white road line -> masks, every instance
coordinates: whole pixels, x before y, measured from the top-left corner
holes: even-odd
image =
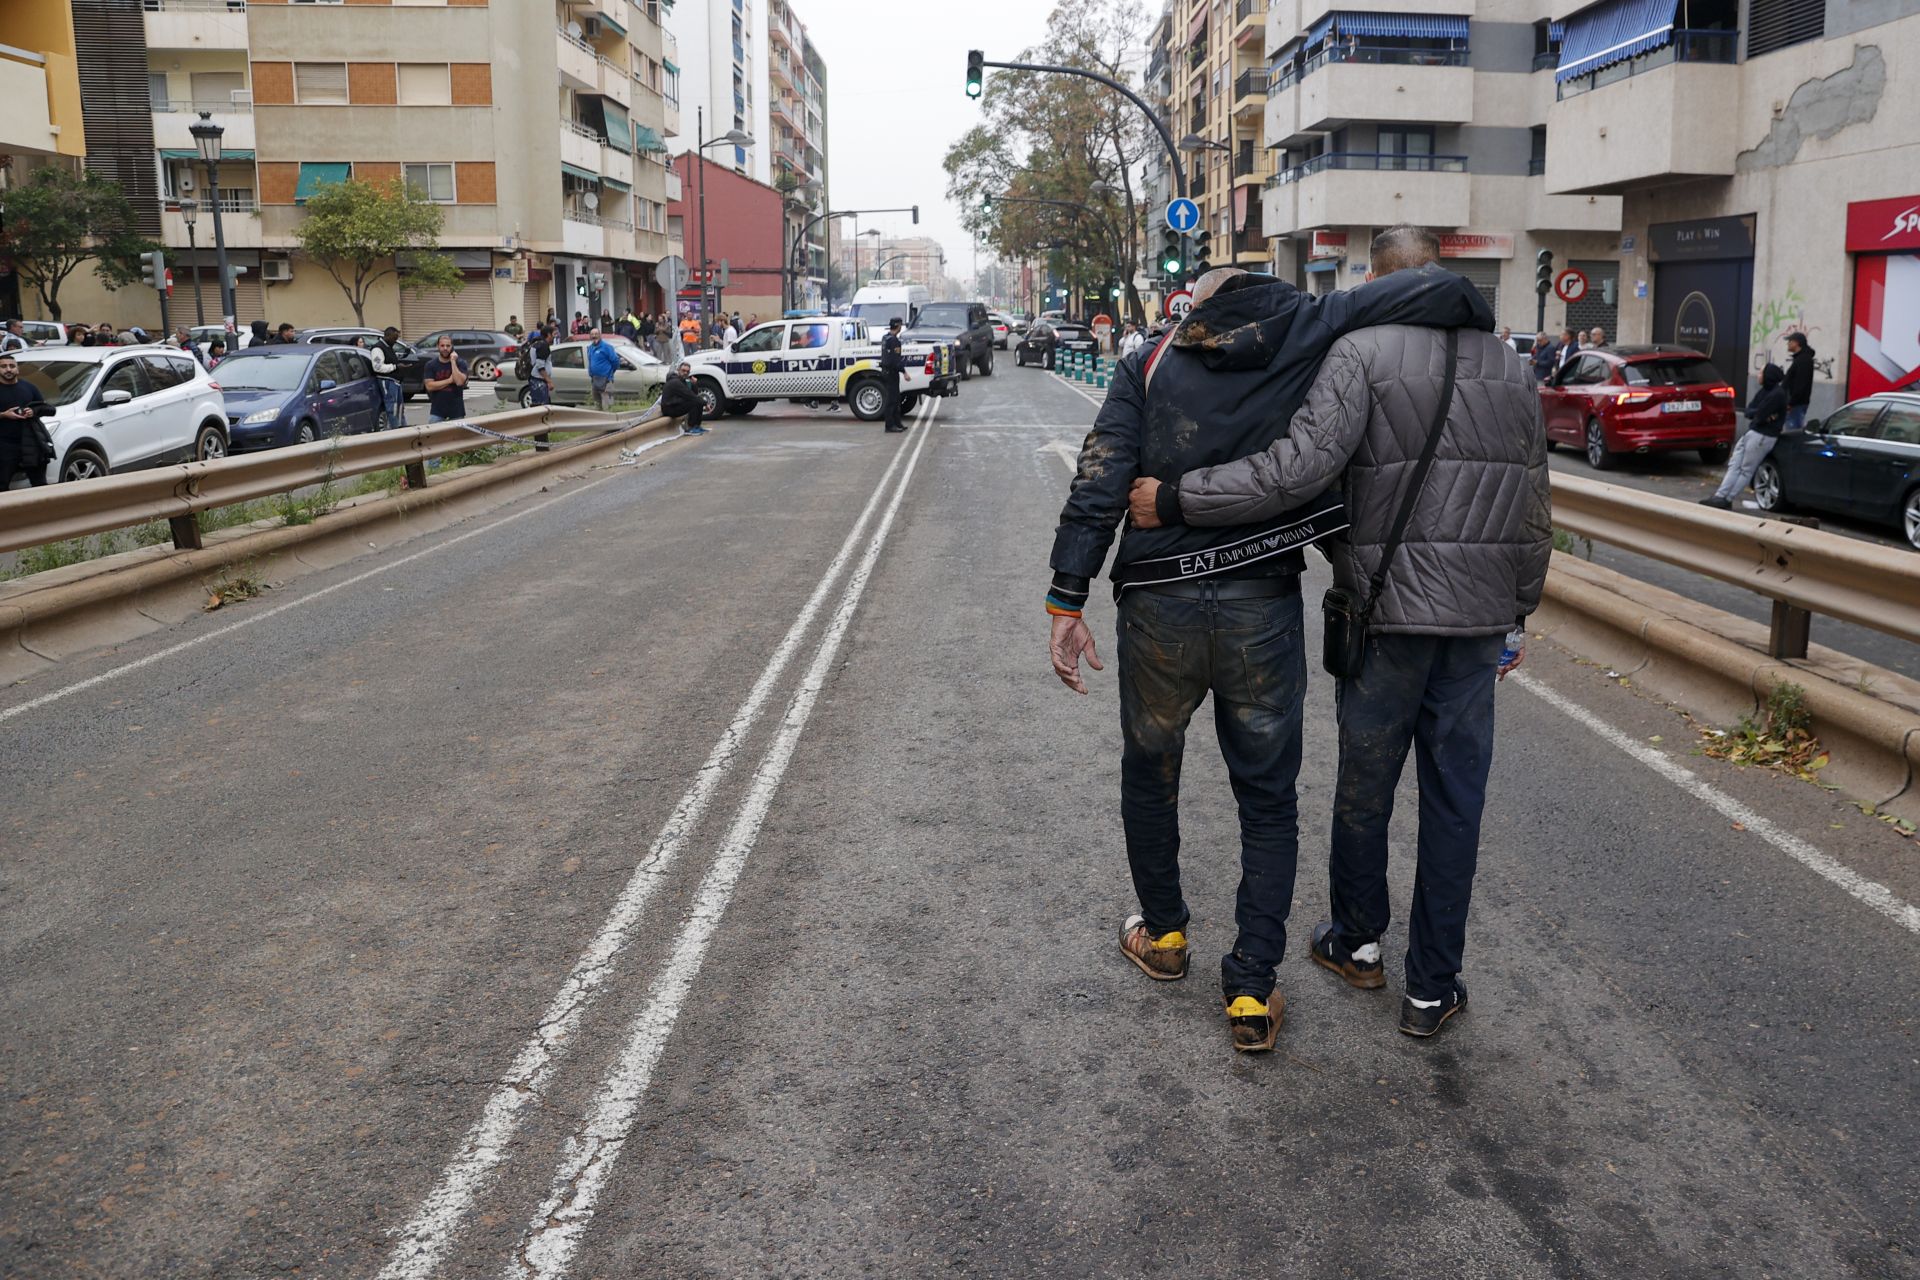
[[[1070,475],[1077,475],[1080,446],[1065,442],[1056,441],[1040,447],[1036,452],[1049,453],[1058,458],[1065,466]]]
[[[584,1124],[568,1139],[547,1200],[529,1222],[517,1252],[504,1271],[509,1280],[562,1277],[566,1273],[593,1218],[599,1197],[635,1124],[652,1075],[700,970],[707,952],[883,548],[932,430],[927,422],[902,479],[857,568],[850,575],[840,605],[823,632],[818,651],[803,678],[713,864],[694,897],[668,963],[654,984],[646,1007],[636,1019],[618,1061],[597,1090]]]
[[[168,647],[134,661],[10,707],[0,709],[0,723],[132,673],[199,646],[234,633],[445,550],[529,516],[617,478],[611,475],[570,488],[567,492],[423,550],[386,563],[283,604],[249,614],[242,619]],[[636,453],[667,443],[678,436],[643,445]]]
[[[1104,404],[1104,398],[1099,398],[1086,391],[1082,386],[1056,372],[1052,376],[1068,389],[1079,395],[1097,408]]]
[[[1913,933],[1920,933],[1920,908],[1900,900],[1884,885],[1866,878],[1722,792],[1660,751],[1638,741],[1527,674],[1517,672],[1507,677],[1729,819],[1738,823],[1796,861]]]
[[[746,698],[620,894],[606,920],[563,983],[435,1185],[397,1237],[396,1246],[379,1280],[422,1280],[434,1271],[457,1235],[474,1202],[504,1161],[525,1107],[541,1099],[555,1069],[586,1012],[616,970],[621,955],[630,946],[646,908],[699,823],[836,582],[909,452],[899,449],[853,527]]]

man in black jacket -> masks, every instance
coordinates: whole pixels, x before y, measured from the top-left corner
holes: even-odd
[[[10,488],[17,472],[23,472],[32,487],[39,487],[47,482],[47,470],[54,457],[52,441],[42,419],[54,413],[37,387],[19,377],[19,365],[12,352],[0,353],[0,493]]]
[[[1121,951],[1151,978],[1170,981],[1187,973],[1187,912],[1179,877],[1178,787],[1187,723],[1209,691],[1215,698],[1216,729],[1240,811],[1243,874],[1237,901],[1238,939],[1221,964],[1231,1041],[1240,1050],[1271,1049],[1285,1003],[1273,997],[1275,967],[1282,957],[1297,856],[1296,777],[1300,762],[1305,669],[1299,577],[1304,543],[1345,527],[1343,508],[1336,497],[1256,527],[1127,529],[1111,569],[1119,605],[1123,826],[1140,912],[1121,925]],[[1192,313],[1162,342],[1119,361],[1109,394],[1086,440],[1051,555],[1051,663],[1062,682],[1084,694],[1080,660],[1102,669],[1082,614],[1138,475],[1166,479],[1263,450],[1286,428],[1332,343],[1349,330],[1392,323],[1493,329],[1493,316],[1481,294],[1462,278],[1437,267],[1401,272],[1348,293],[1311,297],[1274,278],[1224,268],[1198,281]]]
[[[1790,355],[1784,381],[1789,406],[1784,431],[1793,432],[1803,430],[1811,401],[1814,372],[1814,352],[1803,333],[1797,331],[1786,335],[1785,341]]]
[[[707,431],[702,425],[703,404],[698,391],[691,383],[691,365],[683,360],[668,376],[663,386],[660,405],[663,416],[684,418],[684,433],[690,435],[704,435]]]

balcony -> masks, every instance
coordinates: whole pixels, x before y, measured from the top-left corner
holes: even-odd
[[[1531,177],[1526,180],[1526,200],[1523,227],[1528,230],[1620,232],[1622,224],[1622,197],[1613,195],[1565,195],[1548,193],[1543,177]]]
[[[222,194],[222,230],[228,249],[258,249],[264,247],[263,222],[256,212],[250,196],[244,199],[244,207],[237,207]],[[162,240],[169,250],[168,257],[182,263],[188,239],[184,221],[174,205],[162,210]],[[211,212],[203,207],[197,215],[195,233],[200,265],[210,270],[214,263],[214,236]],[[174,297],[177,305],[181,293],[177,288]]]
[[[1264,148],[1248,144],[1244,146],[1235,157],[1233,165],[1233,185],[1262,184],[1277,173],[1275,153]]]
[[[1676,31],[1673,43],[1559,86],[1559,98],[1549,107],[1545,190],[1551,194],[1619,193],[1636,187],[1680,179],[1732,176],[1741,146],[1738,115],[1727,107],[1739,97],[1739,69],[1731,63],[1737,33]],[[1688,121],[1686,128],[1674,128],[1676,120]]]
[[[1236,45],[1248,45],[1263,37],[1267,19],[1267,0],[1237,0],[1234,11],[1234,20],[1233,40]]]
[[[50,156],[56,152],[59,135],[52,122],[48,71],[45,56],[22,50],[0,54],[0,100],[8,104],[7,110],[0,112],[0,150]]]
[[[678,137],[681,133],[681,111],[678,99],[665,99],[662,118],[662,133],[668,137]]]
[[[1269,136],[1270,141],[1285,142],[1300,132],[1327,132],[1351,120],[1423,123],[1467,123],[1473,119],[1473,72],[1465,64],[1465,53],[1422,55],[1424,61],[1403,61],[1407,51],[1360,48],[1341,50],[1342,56],[1310,61],[1297,83],[1298,109],[1293,133]]]
[[[245,50],[249,47],[247,14],[244,0],[143,0],[146,45],[149,50]]]
[[[665,201],[669,203],[681,201],[683,197],[683,185],[679,170],[669,167],[665,173]]]
[[[580,92],[599,93],[599,57],[593,47],[584,40],[569,34],[566,30],[556,28],[558,67],[563,84]]]
[[[632,103],[634,86],[630,73],[623,67],[615,64],[612,60],[602,56],[597,58],[598,70],[598,92],[623,106],[630,107]]]
[[[592,173],[599,173],[604,139],[591,129],[572,121],[563,119],[560,123],[560,157],[562,162]]]
[[[1254,68],[1241,73],[1234,82],[1232,92],[1232,114],[1237,119],[1250,120],[1264,112],[1267,93],[1267,71],[1263,68]]]
[[[597,259],[605,256],[606,236],[595,214],[580,208],[563,209],[562,235],[563,250],[566,254]]]
[[[1327,153],[1270,178],[1262,193],[1263,228],[1268,235],[1292,234],[1303,229],[1356,226],[1388,226],[1403,222],[1442,228],[1469,225],[1471,192],[1465,157],[1364,153]]]
[[[197,152],[197,143],[189,130],[198,120],[198,111],[208,111],[212,121],[225,129],[221,142],[223,151],[252,151],[255,147],[255,124],[250,102],[198,102],[181,100],[154,105],[166,107],[165,111],[155,110],[151,116],[156,149]]]
[[[804,132],[801,113],[798,103],[776,96],[770,100],[769,109],[774,119],[785,124],[789,130],[798,133]]]
[[[623,184],[630,188],[634,181],[634,160],[631,154],[608,145],[601,148],[599,173],[604,177]]]

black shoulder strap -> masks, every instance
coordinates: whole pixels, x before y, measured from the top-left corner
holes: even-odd
[[[1418,501],[1435,458],[1454,394],[1457,369],[1458,333],[1448,328],[1445,338],[1445,368],[1443,388],[1425,445],[1382,552],[1380,564],[1371,579],[1364,612],[1369,614],[1382,593],[1391,564],[1399,547],[1414,508]]]

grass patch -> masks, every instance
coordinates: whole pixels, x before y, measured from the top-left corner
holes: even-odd
[[[1552,550],[1575,555],[1592,562],[1594,545],[1591,539],[1576,535],[1564,529],[1555,527],[1552,533]]]
[[[254,567],[249,561],[246,565],[230,567],[221,579],[209,589],[209,597],[203,609],[210,612],[230,604],[260,596],[267,588],[267,584],[252,575]]]
[[[1783,682],[1774,686],[1758,713],[1744,716],[1731,731],[1707,730],[1706,755],[1745,766],[1756,765],[1775,768],[1808,781],[1817,781],[1817,774],[1828,765],[1830,756],[1813,734],[1811,716],[1806,707],[1804,686]]]

